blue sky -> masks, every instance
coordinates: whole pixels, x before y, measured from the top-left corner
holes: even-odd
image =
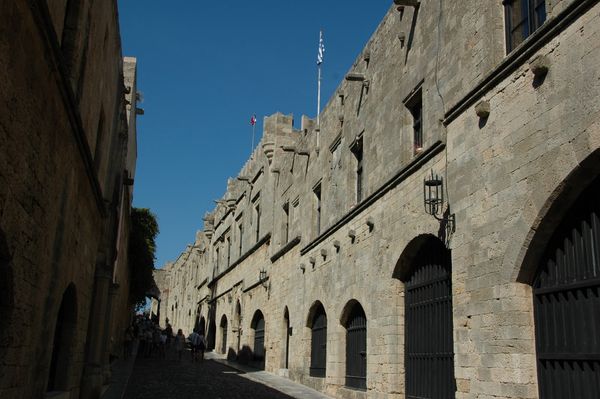
[[[202,227],[202,217],[225,192],[227,178],[237,175],[250,153],[252,131],[249,121],[252,114],[257,114],[256,144],[260,138],[263,117],[279,111],[285,114],[294,113],[297,128],[302,114],[316,117],[316,64],[319,30],[323,28],[326,52],[323,66],[322,105],[326,103],[393,2],[387,0],[363,1],[306,0],[302,1],[268,0],[249,1],[145,0],[118,0],[123,55],[138,57],[138,90],[142,93],[145,115],[138,117],[138,159],[133,206],[149,208],[157,215],[161,232],[157,239],[156,268],[176,258]]]

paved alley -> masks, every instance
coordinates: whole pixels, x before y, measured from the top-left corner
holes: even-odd
[[[124,395],[124,399],[185,399],[190,398],[240,399],[244,398],[287,399],[292,397],[264,385],[246,378],[245,373],[234,369],[212,360],[205,360],[204,362],[192,363],[188,352],[184,358],[179,363],[172,354],[166,359],[148,358],[138,357]]]

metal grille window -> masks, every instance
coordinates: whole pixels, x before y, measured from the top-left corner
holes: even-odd
[[[320,306],[313,318],[311,330],[311,356],[310,375],[314,377],[325,377],[326,371],[327,327],[327,318],[324,310],[322,306]]]
[[[422,246],[415,258],[414,269],[405,284],[405,347],[406,393],[407,399],[446,399],[455,397],[453,349],[452,297],[450,254],[441,242],[431,239]]]
[[[580,198],[567,215],[550,240],[533,285],[539,391],[540,399],[600,399],[600,180],[597,180]]]
[[[503,3],[505,7],[506,32],[507,52],[510,52],[520,44],[546,21],[546,5],[545,0],[504,0]]]
[[[364,390],[366,389],[366,348],[367,322],[365,314],[360,304],[355,303],[350,313],[346,327],[346,386]]]

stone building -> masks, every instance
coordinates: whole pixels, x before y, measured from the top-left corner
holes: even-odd
[[[116,1],[48,1],[3,1],[0,13],[0,398],[98,398],[110,374],[109,357],[121,354],[123,331],[131,316],[127,246],[129,235],[129,217],[136,158],[136,74],[136,59],[122,57]]]
[[[211,348],[341,398],[600,398],[600,113],[600,6],[597,0],[490,0],[476,1],[396,0],[320,115],[320,125],[304,116],[298,130],[291,115],[276,114],[265,118],[262,140],[238,175],[228,181],[225,194],[204,218],[204,228],[179,259],[162,270],[160,318],[189,333],[195,327],[207,332]]]

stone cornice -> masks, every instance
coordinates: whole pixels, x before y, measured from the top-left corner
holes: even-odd
[[[445,144],[441,141],[438,141],[414,158],[408,164],[404,166],[390,179],[369,196],[362,201],[328,228],[321,234],[301,249],[300,254],[304,255],[314,248],[339,229],[364,211],[385,194],[421,168],[426,163],[445,148]]]
[[[272,255],[270,259],[272,263],[273,263],[282,256],[298,244],[299,244],[301,240],[301,235],[297,236],[286,244],[279,250],[273,255]]]
[[[264,236],[253,246],[241,256],[234,262],[225,270],[218,275],[212,280],[208,284],[209,287],[214,285],[218,280],[228,273],[247,258],[251,255],[264,244],[269,241],[271,237],[271,233],[269,232]]]

